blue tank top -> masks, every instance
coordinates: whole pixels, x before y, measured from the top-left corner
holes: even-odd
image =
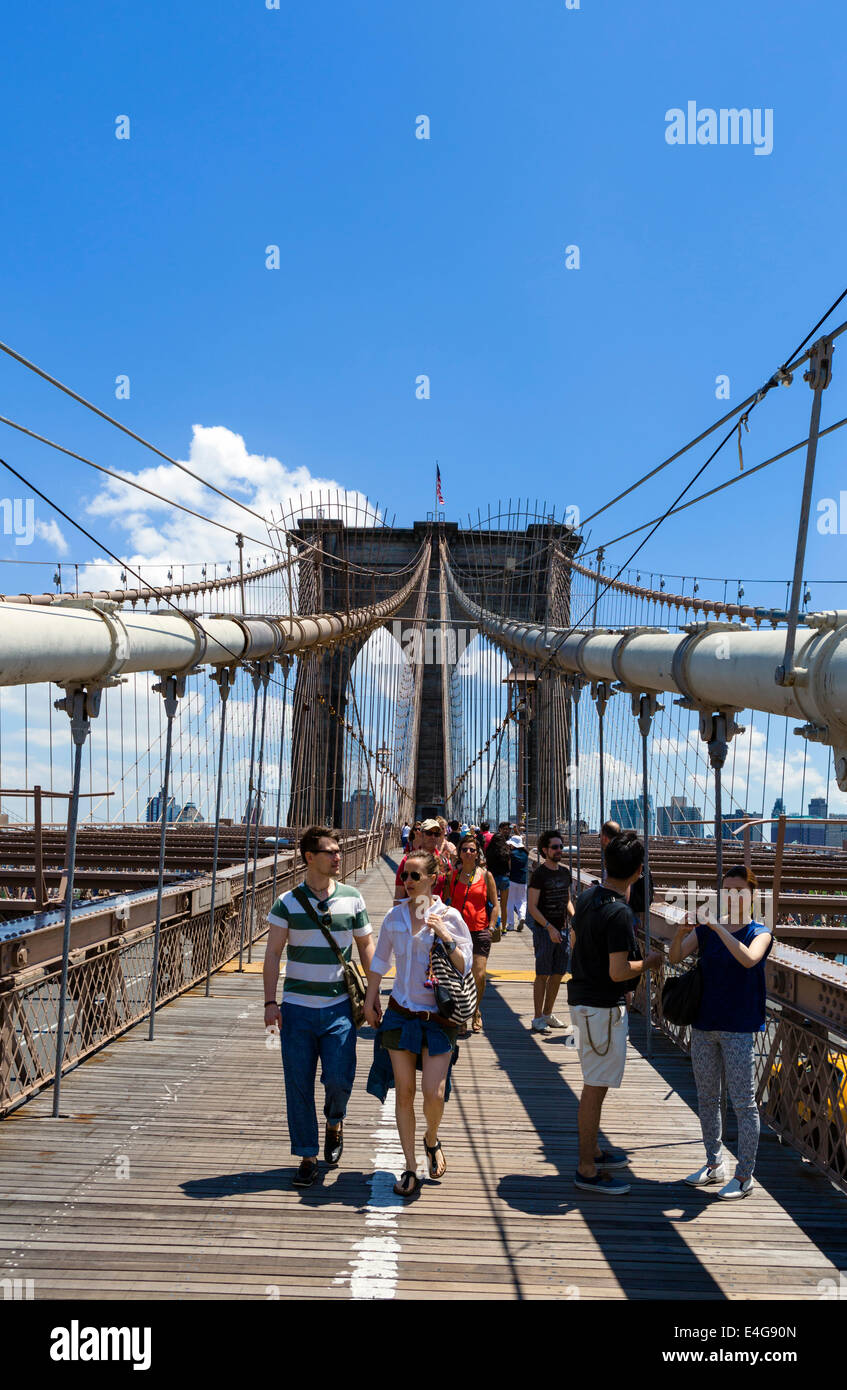
[[[708,925],[697,925],[696,930],[702,966],[704,987],[701,1005],[693,1026],[704,1031],[722,1031],[742,1033],[762,1032],[765,1026],[766,1002],[765,962],[773,944],[772,938],[762,960],[748,969],[736,960],[720,938]],[[769,930],[764,924],[752,922],[732,932],[734,939],[749,947],[756,936]]]

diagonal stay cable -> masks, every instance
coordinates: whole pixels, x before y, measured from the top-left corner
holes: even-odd
[[[789,374],[795,371],[810,354],[802,351],[817,330],[847,295],[847,288],[819,320],[804,340],[759,390],[753,393],[732,410],[720,418],[690,441],[602,506],[583,519],[582,526],[586,525],[640,487],[698,444],[729,420],[755,406],[774,387],[788,380]],[[838,327],[830,336],[834,338],[840,335],[847,327],[846,322]]]
[[[805,447],[808,443],[807,437],[794,445],[750,468],[745,468],[744,473],[738,474],[679,506],[674,506],[664,517],[674,515],[754,475],[765,468]],[[605,541],[602,546],[596,546],[580,552],[580,559],[632,537],[662,518],[655,518],[611,540]],[[821,439],[847,425],[847,416],[824,429],[819,431],[818,439]]]
[[[0,342],[0,350],[115,427],[173,466],[180,470],[233,505],[243,510],[266,525],[266,520],[260,513],[232,496],[166,453],[50,374],[3,342]]]
[[[537,674],[542,675],[547,669],[564,643],[578,628],[602,597],[654,535],[656,531],[678,505],[721,450],[735,434],[737,426],[733,424],[667,509],[654,523],[648,523],[650,529],[628,557],[600,590],[592,602],[574,623],[561,634],[551,648],[544,662],[539,668]],[[795,370],[811,353],[806,353],[799,360],[795,351],[789,366],[781,366],[763,386],[753,400],[747,413],[748,416],[772,388],[785,378],[787,373]],[[803,341],[804,345],[847,294],[846,289],[816,324]],[[847,328],[847,321],[830,335],[833,339]]]
[[[113,479],[144,493],[153,499],[180,510],[210,525],[234,535],[239,535],[266,550],[272,550],[279,555],[284,553],[279,547],[266,540],[261,540],[247,533],[227,525],[174,500],[78,453],[0,414],[0,423],[9,427],[68,456]]]

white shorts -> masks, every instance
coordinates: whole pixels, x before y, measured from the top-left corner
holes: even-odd
[[[512,922],[514,913],[519,920],[526,920],[527,912],[527,897],[528,885],[511,882],[509,887],[508,894],[506,921],[504,925],[509,926]]]
[[[616,1088],[621,1086],[625,1066],[628,1031],[628,1017],[625,1005],[617,1005],[611,1008],[602,1008],[583,1005],[570,1005],[570,1019],[577,1030],[579,1055],[585,1085]]]

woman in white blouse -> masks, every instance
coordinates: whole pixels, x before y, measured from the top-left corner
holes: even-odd
[[[454,966],[466,976],[472,968],[472,939],[460,914],[433,895],[433,885],[440,868],[434,856],[424,851],[409,855],[402,871],[408,899],[395,905],[384,919],[369,973],[369,985],[364,1007],[368,1023],[379,1028],[380,1045],[389,1051],[396,1092],[396,1119],[406,1167],[394,1189],[402,1197],[412,1197],[420,1188],[415,1151],[415,1114],[416,1070],[420,1066],[426,1129],[424,1139],[429,1177],[441,1179],[447,1167],[437,1132],[443,1114],[448,1074],[454,1058],[458,1026],[439,1014],[429,967],[430,952],[435,939],[442,941]],[[384,1016],[379,1005],[379,988],[394,956],[397,974]]]

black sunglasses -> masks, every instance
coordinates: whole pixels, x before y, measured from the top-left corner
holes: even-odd
[[[416,871],[404,871],[401,875],[401,879],[405,882],[408,878],[416,881],[420,880],[422,876],[420,872]]]

